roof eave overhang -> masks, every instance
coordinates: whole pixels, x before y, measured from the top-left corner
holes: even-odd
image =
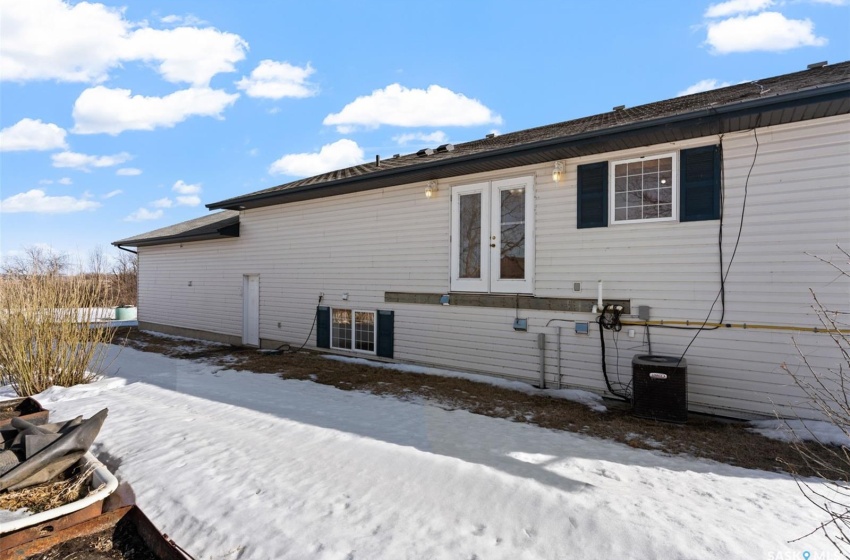
[[[210,209],[242,210],[352,193],[381,188],[522,166],[643,146],[683,140],[850,113],[850,83],[842,83],[731,104],[552,139],[393,169],[296,188],[235,198],[206,205]]]
[[[239,237],[239,223],[238,218],[231,218],[228,222],[223,224],[216,231],[210,231],[199,234],[191,234],[191,232],[160,237],[134,240],[130,239],[116,241],[111,243],[114,247],[139,247],[152,246],[210,240],[227,239]]]

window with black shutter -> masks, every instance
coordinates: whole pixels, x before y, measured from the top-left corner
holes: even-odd
[[[577,166],[577,225],[578,229],[601,227],[611,224],[651,222],[685,222],[720,219],[721,210],[721,146],[712,145],[672,152],[648,155],[613,161],[581,165]]]

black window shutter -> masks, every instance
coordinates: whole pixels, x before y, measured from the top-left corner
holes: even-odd
[[[393,358],[394,338],[394,311],[386,310],[377,310],[377,347],[376,352],[377,356],[388,358]]]
[[[330,307],[319,306],[316,311],[317,315],[316,346],[320,348],[330,348]]]
[[[577,225],[578,229],[587,228],[606,227],[608,215],[608,162],[600,162],[591,164],[579,165],[577,169]]]
[[[681,151],[680,164],[680,221],[685,222],[692,221],[720,219],[721,157],[719,146],[715,145]]]

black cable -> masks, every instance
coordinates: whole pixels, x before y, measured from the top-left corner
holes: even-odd
[[[622,328],[620,318],[621,308],[619,311],[613,304],[609,304],[604,307],[603,313],[596,318],[596,321],[599,326],[601,353],[602,370],[607,389],[612,394],[626,402],[631,402],[630,398],[626,393],[622,394],[614,390],[607,373],[606,354],[604,335],[604,330],[611,330],[618,333]],[[618,383],[621,388],[623,383]]]
[[[315,312],[313,321],[309,332],[307,337],[304,342],[295,352],[300,352],[304,348],[311,337],[317,321],[319,309],[318,306],[321,302],[324,296],[319,295],[318,299],[317,307]],[[283,343],[274,350],[276,351],[281,350],[284,346],[288,346],[288,343]]]
[[[741,216],[737,235],[730,260],[727,266],[725,274],[722,271],[722,256],[721,259],[721,289],[711,306],[704,322],[694,335],[679,358],[677,363],[677,367],[682,361],[692,345],[703,330],[716,330],[722,326],[725,315],[725,283],[738,250],[743,228],[748,196],[748,187],[751,175],[756,162],[760,146],[757,134],[757,129],[760,123],[761,117],[760,114],[753,129],[755,144],[754,155],[744,183],[744,194],[742,204]],[[716,303],[722,297],[722,314],[717,326],[705,328]],[[724,188],[721,188],[721,235],[720,239],[722,240],[723,192]],[[721,151],[722,149],[722,137],[721,139]]]

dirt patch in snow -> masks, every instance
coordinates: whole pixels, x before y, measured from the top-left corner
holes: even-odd
[[[275,354],[254,349],[165,337],[131,328],[120,332],[117,340],[126,340],[127,345],[138,350],[159,353],[173,358],[202,361],[229,369],[279,375],[283,378],[310,381],[347,390],[357,390],[408,401],[427,402],[448,410],[463,409],[473,413],[609,439],[637,448],[658,450],[672,454],[687,454],[747,468],[774,471],[792,471],[804,476],[815,476],[815,472],[801,463],[800,455],[790,443],[773,440],[751,431],[749,423],[722,420],[700,415],[691,415],[687,424],[679,425],[638,418],[631,415],[629,406],[607,403],[609,410],[604,413],[595,412],[582,404],[543,395],[536,395],[466,379],[406,372],[326,359],[323,353],[304,350]],[[808,444],[807,450],[831,464],[834,456],[816,444]]]

